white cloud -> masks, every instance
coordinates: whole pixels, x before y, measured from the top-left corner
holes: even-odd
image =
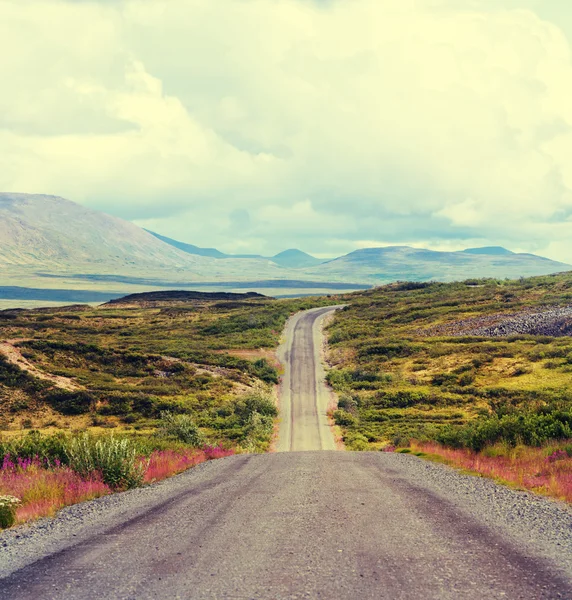
[[[0,3],[0,36],[13,51],[0,57],[0,78],[5,84],[0,103],[0,185],[4,190],[56,193],[127,217],[193,243],[268,253],[298,244],[315,253],[343,250],[364,240],[412,243],[431,239],[434,247],[453,247],[476,239],[544,252],[572,262],[571,224],[566,219],[572,211],[572,67],[569,42],[557,26],[536,16],[540,6],[536,1],[346,0],[320,4],[302,0],[131,0],[116,3],[6,0]],[[231,216],[239,208],[250,218],[248,232],[238,229]]]

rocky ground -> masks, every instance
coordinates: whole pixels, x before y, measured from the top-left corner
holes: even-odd
[[[533,335],[543,335],[555,337],[572,336],[572,305],[562,307],[547,307],[541,310],[528,310],[517,313],[509,314],[488,315],[449,323],[424,331],[423,334],[434,336],[440,335],[496,337],[524,334]]]

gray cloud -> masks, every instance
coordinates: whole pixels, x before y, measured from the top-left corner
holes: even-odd
[[[0,34],[6,45],[19,50],[0,62],[0,78],[8,84],[0,100],[0,186],[5,190],[60,194],[192,243],[219,246],[224,250],[269,253],[297,245],[318,253],[335,253],[374,243],[423,243],[436,247],[462,247],[480,241],[542,252],[572,262],[572,166],[569,159],[572,148],[572,68],[568,39],[554,23],[571,23],[572,11],[556,0],[419,0],[414,7],[399,0],[333,0],[329,3],[297,0],[202,0],[105,2],[49,0],[0,4]]]

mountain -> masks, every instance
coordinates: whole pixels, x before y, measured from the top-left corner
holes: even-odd
[[[273,256],[270,260],[281,266],[291,268],[295,268],[312,267],[320,264],[324,262],[324,260],[319,259],[297,249],[290,249]]]
[[[191,268],[196,264],[189,256],[160,241],[132,223],[87,208],[59,197],[42,195],[12,194],[0,194],[0,265],[28,265],[40,268],[50,268],[67,269],[72,263],[108,267],[140,265],[153,265],[174,268]]]
[[[68,278],[68,282],[83,278],[92,282],[101,280],[121,282],[130,279],[146,281],[155,280],[159,286],[162,281],[190,283],[204,281],[236,280],[241,282],[248,276],[267,279],[292,278],[290,273],[268,260],[245,259],[240,261],[228,261],[186,252],[167,243],[132,223],[85,207],[56,196],[7,193],[0,193],[0,285],[22,285],[32,287],[61,287],[48,279]],[[126,290],[123,284],[119,289]]]
[[[160,240],[186,253],[201,256],[205,256],[215,258],[227,258],[230,257],[214,248],[203,248],[190,244],[178,241],[168,237],[159,234],[149,230],[145,229],[150,234]]]
[[[341,257],[307,270],[330,279],[347,277],[350,273],[354,281],[376,284],[386,283],[398,280],[425,281],[433,280],[450,281],[484,277],[513,278],[524,276],[542,275],[571,270],[572,266],[545,258],[530,254],[518,254],[508,251],[502,252],[498,249],[471,249],[461,252],[441,252],[402,246],[388,246],[390,247],[360,249]]]
[[[242,254],[236,255],[226,254],[214,248],[203,248],[190,244],[178,241],[168,237],[161,235],[149,230],[145,230],[152,235],[164,242],[187,253],[195,255],[206,256],[221,259],[258,259],[269,260],[278,265],[287,268],[296,268],[312,267],[326,261],[314,257],[304,252],[297,249],[290,249],[279,253],[272,257],[266,257],[259,255],[254,255]]]
[[[499,256],[514,255],[514,252],[510,251],[505,248],[497,246],[492,246],[490,247],[471,248],[461,251],[461,252],[469,254]]]
[[[219,291],[249,290],[280,295],[306,293],[328,293],[402,280],[422,281],[433,280],[448,281],[482,277],[511,278],[552,273],[572,269],[569,265],[530,254],[516,254],[498,247],[470,249],[459,252],[440,252],[401,246],[361,249],[339,258],[325,262],[299,250],[290,249],[271,258],[231,256],[210,248],[201,248],[146,231],[132,223],[85,207],[55,196],[0,193],[0,300],[4,288],[7,299],[21,294],[31,299],[38,289],[58,289],[67,299],[74,290],[105,292],[109,297],[137,292],[164,289]]]

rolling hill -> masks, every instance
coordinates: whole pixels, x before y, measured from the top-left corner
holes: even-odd
[[[278,254],[270,258],[271,261],[281,266],[289,268],[299,268],[312,267],[320,264],[326,261],[317,258],[297,249],[289,249]]]
[[[233,261],[221,261],[211,256],[191,254],[165,242],[132,223],[54,196],[2,193],[0,197],[0,266],[2,273],[1,285],[17,281],[17,285],[37,283],[43,278],[68,276],[76,279],[85,276],[93,281],[99,275],[151,279],[162,281],[188,283],[204,281],[244,280],[244,272],[271,279],[283,277],[282,268],[267,260],[244,260],[239,264]]]
[[[518,254],[502,249],[492,252],[488,249],[471,249],[467,251],[449,252],[441,252],[404,246],[391,246],[380,248],[367,248],[358,250],[309,270],[323,277],[341,278],[352,272],[354,280],[380,284],[398,280],[427,281],[431,280],[448,281],[487,277],[500,278],[516,278],[524,276],[542,275],[571,270],[572,266],[530,254]]]
[[[228,258],[228,256],[214,248],[202,248],[195,245],[177,241],[173,239],[145,229],[150,234],[165,243],[179,249],[186,253],[194,255],[211,257],[214,258]]]

